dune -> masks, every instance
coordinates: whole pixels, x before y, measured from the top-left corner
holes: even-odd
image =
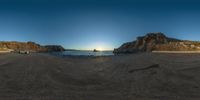
[[[23,55],[11,53],[9,54],[0,54],[0,99],[3,100],[199,100],[200,98],[200,55],[196,54],[171,54],[149,53],[143,53],[105,57],[71,57],[61,58],[47,54],[37,53],[33,53],[29,55]]]

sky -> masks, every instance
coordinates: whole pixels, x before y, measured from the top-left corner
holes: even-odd
[[[103,0],[0,0],[0,41],[20,41],[24,42],[29,41],[33,41],[42,45],[53,44],[61,45],[66,48],[87,50],[96,48],[106,50],[111,50],[118,47],[125,42],[132,41],[136,39],[136,37],[144,35],[150,32],[162,32],[166,35],[170,37],[187,40],[193,40],[197,41],[200,40],[200,1],[190,0],[187,1],[171,0]]]

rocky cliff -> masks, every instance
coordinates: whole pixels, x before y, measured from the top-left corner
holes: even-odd
[[[150,52],[154,50],[159,51],[181,51],[196,50],[200,50],[200,42],[190,41],[186,41],[173,38],[170,38],[166,36],[162,33],[158,32],[160,33],[149,33],[144,36],[139,37],[134,41],[126,43],[125,43],[121,46],[113,51],[115,54],[122,53],[128,53],[145,52]]]
[[[28,50],[34,52],[43,52],[47,51],[47,49],[41,46],[40,45],[33,42],[0,42],[0,48],[9,49],[11,49],[15,51],[26,50]]]
[[[65,51],[65,50],[62,46],[58,45],[47,45],[43,47],[47,48],[48,52],[57,51]]]
[[[27,50],[31,52],[43,52],[58,51],[62,51],[65,49],[61,46],[59,46],[55,45],[50,48],[49,46],[42,46],[34,42],[8,42],[2,41],[4,42],[0,42],[0,49],[5,49],[3,50],[10,49],[11,49],[15,51]]]

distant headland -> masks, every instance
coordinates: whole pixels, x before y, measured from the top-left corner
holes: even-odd
[[[180,52],[187,51],[200,51],[200,42],[196,41],[182,40],[174,38],[171,38],[164,35],[164,33],[158,32],[156,33],[148,33],[144,36],[136,37],[138,38],[134,41],[125,43],[123,45],[116,49],[114,49],[113,53],[117,54],[124,53],[131,53],[144,52],[161,51],[182,51]]]

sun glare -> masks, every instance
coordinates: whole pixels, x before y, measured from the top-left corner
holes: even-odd
[[[98,47],[97,50],[102,51],[103,51],[103,48],[102,47]]]

